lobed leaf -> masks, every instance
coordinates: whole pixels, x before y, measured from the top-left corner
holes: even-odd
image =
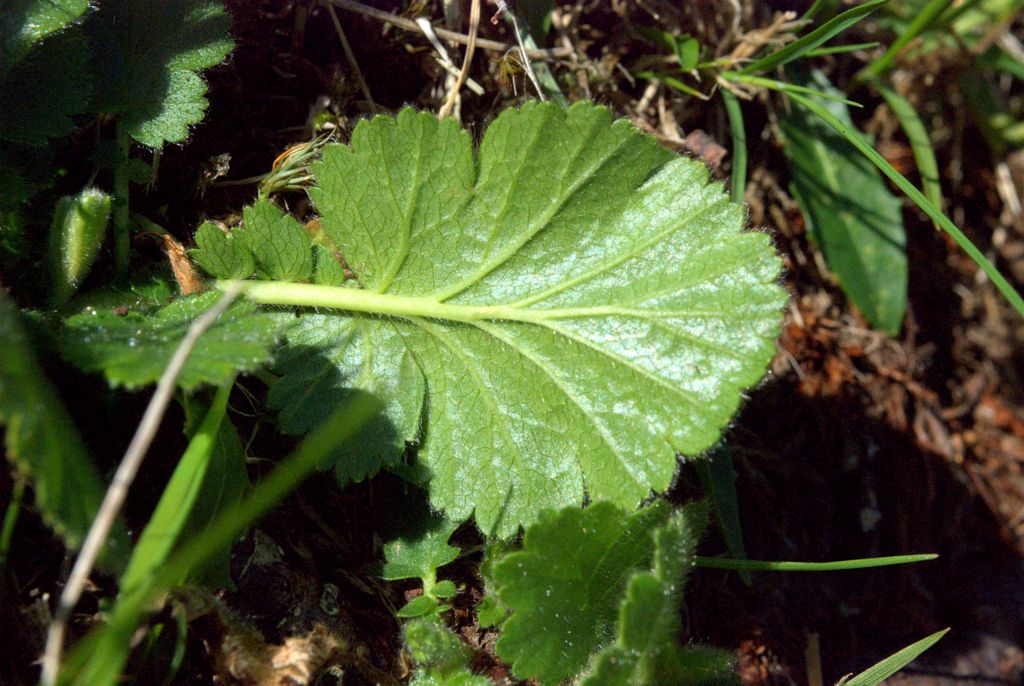
[[[207,107],[206,84],[195,72],[220,64],[234,45],[227,33],[231,19],[217,0],[111,0],[100,4],[98,13],[88,23],[93,35],[96,82],[93,106],[99,111],[117,115],[133,139],[152,148],[159,148],[166,142],[178,142],[187,138],[191,126],[201,121]]]
[[[66,320],[60,343],[60,351],[65,358],[85,371],[103,371],[112,384],[135,388],[157,381],[186,333],[190,324],[221,296],[217,292],[181,299],[151,314],[132,312],[119,316],[110,311],[89,310]],[[183,367],[178,383],[182,388],[191,389],[203,383],[219,384],[236,372],[255,370],[270,360],[269,350],[276,340],[279,322],[274,315],[257,313],[250,303],[238,303],[230,307],[200,338]]]
[[[409,110],[359,123],[348,146],[327,146],[314,169],[319,186],[310,191],[326,233],[358,277],[363,289],[252,282],[245,292],[259,302],[336,308],[350,311],[307,315],[291,330],[277,370],[284,375],[272,395],[286,429],[299,429],[354,387],[385,397],[391,432],[376,444],[375,461],[394,464],[407,443],[419,443],[418,460],[432,475],[431,502],[455,522],[474,514],[483,531],[508,537],[541,509],[581,503],[585,493],[630,508],[671,482],[676,452],[697,453],[712,444],[738,405],[742,390],[759,380],[773,352],[785,293],[776,283],[780,265],[765,234],[743,232],[743,208],[731,203],[698,160],[673,157],[624,121],[613,123],[608,111],[582,102],[569,109],[536,103],[502,113],[487,129],[475,161],[470,137],[453,122]]]
[[[873,325],[891,334],[897,333],[902,325],[907,299],[907,275],[906,240],[900,201],[888,189],[878,170],[856,149],[829,126],[799,104],[795,104],[790,115],[779,122],[786,142],[784,148],[792,175],[792,190],[802,208],[811,236],[821,249],[844,291]],[[852,128],[848,111],[842,103],[822,100],[819,104]],[[818,89],[838,94],[819,71],[812,77]]]
[[[581,672],[593,653],[614,640],[614,623],[631,574],[635,571],[649,566],[654,546],[650,531],[667,517],[664,502],[660,501],[629,516],[608,502],[600,502],[584,510],[576,508],[542,512],[538,521],[526,530],[522,551],[510,554],[494,566],[497,597],[514,612],[503,624],[503,632],[496,645],[499,656],[512,665],[513,673],[520,678],[534,678],[545,684],[554,683]]]

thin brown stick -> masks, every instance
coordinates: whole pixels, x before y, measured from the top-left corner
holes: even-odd
[[[467,78],[476,46],[480,17],[480,0],[472,0],[469,20],[470,24],[469,38],[461,69],[450,92],[438,114],[438,119],[443,119],[451,115],[463,84]]]
[[[346,58],[352,69],[360,89],[371,107],[376,108],[376,104],[372,96],[353,52],[345,34],[342,26],[332,5],[328,2],[322,1],[330,16],[336,32],[342,45]]]
[[[104,543],[107,539],[128,492],[169,404],[179,376],[198,339],[241,293],[241,284],[236,284],[219,299],[217,303],[192,323],[160,378],[155,392],[120,463],[87,535],[61,595],[54,617],[49,628],[42,663],[41,683],[45,686],[55,686],[58,676],[67,622],[79,599]]]
[[[364,5],[354,0],[324,0],[334,6],[382,21],[411,32],[420,33],[420,29],[413,21],[388,12]],[[571,48],[563,46],[557,48],[529,50],[527,54],[534,59],[551,59],[567,57],[573,53]],[[504,53],[516,46],[501,42],[482,38],[477,38],[476,47],[486,50],[497,51]],[[444,39],[465,45],[469,43],[469,36],[438,27],[434,27],[435,34]]]

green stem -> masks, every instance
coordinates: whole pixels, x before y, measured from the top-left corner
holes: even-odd
[[[733,146],[732,187],[732,198],[734,203],[743,204],[746,184],[747,160],[747,151],[745,127],[741,108],[738,100],[729,90],[722,88],[721,93],[728,117]]]
[[[704,557],[698,556],[695,561],[697,567],[747,571],[831,571],[861,569],[912,563],[937,559],[937,554],[914,554],[908,555],[846,560],[828,562],[811,562],[743,560]]]
[[[116,139],[117,153],[114,171],[113,216],[114,248],[115,267],[119,276],[125,274],[128,270],[130,254],[130,218],[129,195],[130,190],[129,159],[131,140],[122,123],[118,122],[116,128]]]
[[[13,534],[21,508],[25,486],[24,482],[20,480],[16,480],[13,487],[11,499],[6,509],[3,521],[2,532],[0,532],[0,571],[2,571],[6,566]]]

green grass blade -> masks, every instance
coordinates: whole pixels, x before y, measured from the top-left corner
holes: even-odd
[[[894,674],[919,656],[940,640],[950,629],[947,628],[928,636],[888,657],[861,673],[846,681],[840,683],[844,686],[875,686]]]
[[[234,383],[234,374],[221,384],[206,415],[182,456],[137,544],[134,549],[120,584],[123,590],[130,590],[163,566],[177,543],[201,491],[217,435],[226,413],[228,398]]]
[[[735,485],[736,475],[731,452],[727,448],[719,447],[708,452],[705,458],[698,460],[694,463],[704,491],[709,496],[715,517],[721,529],[730,554],[735,559],[746,559],[746,555],[738,506],[738,496]],[[745,584],[750,585],[752,580],[749,571],[741,569],[739,573]]]
[[[156,596],[221,549],[229,546],[244,529],[261,517],[328,459],[337,446],[349,439],[380,409],[380,403],[372,396],[363,393],[337,410],[304,440],[295,452],[287,458],[242,501],[223,512],[219,518],[171,557],[166,564],[137,584],[131,592],[120,596],[110,614],[108,623],[87,635],[69,655],[59,678],[59,683],[80,686],[115,686],[120,680],[122,670],[131,649],[131,637]]]
[[[860,50],[870,49],[878,46],[879,42],[867,42],[845,45],[840,45],[814,49],[805,53],[805,57],[814,57],[837,54],[843,54],[853,52]]]
[[[907,179],[890,165],[880,154],[818,103],[797,93],[779,88],[774,89],[787,92],[789,96],[810,110],[840,133],[866,156],[888,177],[920,208],[949,235],[988,276],[1014,309],[1024,317],[1024,300],[999,271],[955,224],[947,217]]]
[[[827,100],[839,102],[852,107],[863,108],[862,104],[834,94],[809,87],[778,80],[744,74],[736,72],[724,72],[721,76],[727,80],[754,85],[782,92],[800,95],[810,95]]]
[[[801,18],[805,20],[811,20],[821,12],[823,12],[825,17],[832,17],[841,6],[843,0],[816,0]]]
[[[907,564],[937,559],[937,554],[912,554],[906,555],[845,560],[828,562],[811,562],[743,560],[703,557],[698,556],[695,563],[698,567],[744,571],[818,572],[862,569]]]
[[[889,69],[898,55],[909,42],[925,31],[932,27],[941,14],[952,4],[952,0],[931,0],[924,8],[916,14],[907,29],[899,35],[882,56],[865,67],[854,78],[859,81],[865,81],[876,77]]]
[[[739,101],[731,92],[724,88],[720,90],[728,118],[733,145],[732,184],[732,195],[733,201],[739,204],[743,204],[746,184],[747,160],[747,151],[745,126]]]
[[[938,167],[933,146],[924,125],[910,101],[890,87],[880,83],[875,83],[876,88],[886,101],[896,117],[909,141],[920,177],[924,194],[937,208],[942,208],[942,198]]]
[[[888,2],[888,0],[872,0],[852,8],[836,16],[804,36],[778,50],[755,61],[744,68],[741,73],[748,74],[766,71],[775,67],[783,65],[802,56],[826,42],[872,13]]]

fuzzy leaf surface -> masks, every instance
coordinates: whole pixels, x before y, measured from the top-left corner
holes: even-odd
[[[0,424],[5,427],[6,454],[20,473],[30,480],[35,492],[35,503],[50,526],[73,548],[81,543],[103,498],[105,486],[63,404],[52,390],[33,353],[30,341],[13,301],[0,289],[0,393]],[[128,553],[124,530],[118,529],[113,539],[120,549],[117,553],[121,558]]]
[[[792,187],[804,213],[812,237],[820,248],[844,291],[875,327],[892,334],[897,333],[901,327],[906,306],[908,277],[905,232],[900,201],[888,189],[880,173],[869,160],[824,122],[798,104],[794,104],[791,115],[779,121],[787,143],[784,148],[792,175]],[[847,125],[853,127],[846,104],[822,99],[820,103]],[[806,84],[827,93],[840,94],[822,75],[816,72]]]
[[[609,502],[600,502],[586,509],[570,508],[542,513],[538,522],[526,530],[522,551],[508,555],[494,567],[497,597],[514,612],[506,621],[496,646],[499,656],[512,664],[513,674],[522,679],[533,677],[543,684],[553,684],[581,672],[593,653],[614,640],[614,624],[631,575],[636,571],[649,568],[654,544],[650,531],[666,518],[664,502],[658,502],[629,516]]]
[[[255,270],[255,261],[251,252],[234,232],[227,234],[211,222],[205,222],[198,227],[195,237],[197,247],[189,252],[190,257],[206,272],[220,279],[244,279],[250,277]]]
[[[785,293],[776,283],[780,265],[765,234],[743,231],[744,215],[697,160],[673,157],[625,121],[613,122],[608,111],[583,102],[567,110],[537,102],[502,114],[489,126],[475,157],[470,135],[452,122],[409,110],[359,123],[349,145],[326,146],[314,170],[319,186],[310,191],[326,232],[364,288],[322,288],[318,302],[285,295],[276,283],[248,293],[259,302],[338,307],[288,332],[289,342],[314,362],[330,361],[338,368],[334,375],[294,360],[272,399],[282,409],[285,426],[322,411],[325,393],[341,397],[347,383],[385,398],[393,433],[381,452],[399,453],[406,442],[419,443],[418,460],[432,474],[431,502],[455,521],[474,515],[485,533],[508,537],[543,509],[581,503],[585,493],[632,508],[652,491],[666,489],[674,473],[676,452],[697,453],[712,444],[739,404],[741,392],[760,378],[773,352]],[[309,392],[310,376],[323,385],[324,393]]]
[[[219,64],[231,50],[233,43],[228,34],[230,18],[217,0],[111,0],[100,4],[99,10],[87,23],[92,32],[96,74],[94,107],[99,111],[117,115],[133,139],[152,148],[159,148],[166,142],[179,142],[187,138],[190,126],[201,121],[207,106],[205,83],[196,72]]]
[[[193,321],[222,297],[217,292],[182,299],[150,314],[130,312],[120,317],[110,311],[91,310],[67,319],[60,344],[61,355],[84,371],[103,371],[112,384],[133,388],[156,382]],[[205,383],[219,384],[235,372],[254,370],[270,360],[270,347],[275,343],[279,324],[275,315],[257,313],[250,303],[235,303],[199,338],[178,379],[178,385],[188,390]]]

